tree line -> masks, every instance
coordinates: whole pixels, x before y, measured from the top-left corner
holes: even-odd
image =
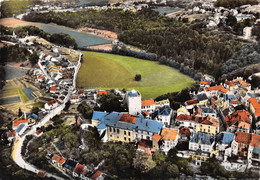
[[[258,3],[257,0],[217,0],[215,4],[215,6],[220,7],[231,8],[240,7],[240,6],[249,4],[254,5]]]
[[[54,23],[74,28],[85,27],[85,26],[111,30],[119,33],[119,40],[123,42],[143,49],[147,52],[155,53],[158,57],[165,56],[176,61],[180,64],[182,63],[186,66],[200,72],[210,74],[216,77],[220,75],[220,68],[241,46],[240,40],[236,40],[232,37],[224,34],[218,37],[211,32],[207,30],[205,24],[202,22],[184,23],[180,21],[163,16],[149,8],[143,8],[143,9],[135,13],[118,9],[100,10],[100,11],[91,9],[91,10],[72,12],[50,12],[42,14],[40,13],[31,13],[24,17],[25,20],[47,23]]]

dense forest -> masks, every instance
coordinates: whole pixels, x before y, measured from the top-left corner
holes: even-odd
[[[241,7],[239,6],[250,4],[252,5],[257,4],[257,0],[217,0],[215,4],[215,6],[219,7],[222,6],[220,7],[230,8]]]
[[[188,23],[184,23],[180,21],[163,16],[149,8],[145,8],[136,13],[116,9],[99,11],[95,10],[91,10],[74,12],[63,12],[59,13],[53,12],[43,13],[31,13],[24,17],[24,20],[47,23],[54,23],[67,26],[74,28],[85,27],[85,26],[101,28],[119,32],[119,40],[127,44],[133,45],[152,53],[156,53],[158,57],[162,56],[166,56],[166,57],[195,70],[213,75],[217,77],[221,74],[220,69],[225,62],[232,57],[233,54],[240,49],[241,45],[240,41],[234,40],[233,36],[223,35],[217,37],[206,30],[204,22]]]
[[[260,42],[253,44],[252,45],[246,44],[242,46],[240,50],[236,53],[235,53],[233,57],[226,62],[222,68],[222,74],[225,74],[233,72],[233,71],[243,67],[248,66],[252,64],[259,64],[260,62]]]

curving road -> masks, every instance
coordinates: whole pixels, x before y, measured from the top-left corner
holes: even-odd
[[[17,136],[13,146],[12,157],[16,164],[22,168],[32,172],[37,173],[40,171],[45,172],[47,177],[52,177],[59,180],[64,178],[62,178],[47,172],[38,169],[24,160],[21,153],[23,144],[24,141],[26,136],[31,134],[35,134],[37,127],[40,127],[47,123],[51,118],[58,114],[65,108],[65,104],[70,100],[70,97],[73,91],[74,88],[75,90],[75,75],[76,77],[81,64],[80,62],[81,56],[82,58],[82,53],[80,53],[77,66],[76,65],[74,75],[73,82],[73,86],[70,87],[68,91],[68,93],[65,98],[63,104],[60,105],[54,109],[49,111],[49,113],[42,119],[37,124],[33,125],[29,131],[19,137],[20,136]],[[47,76],[45,76],[50,78],[51,77],[43,70],[43,71]],[[41,69],[42,69],[42,68],[40,65]]]

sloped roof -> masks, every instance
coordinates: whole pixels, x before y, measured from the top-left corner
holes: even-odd
[[[150,99],[146,100],[142,100],[142,106],[146,106],[155,105],[154,99]]]
[[[82,90],[78,90],[78,94],[83,94],[84,93],[84,89]]]
[[[44,77],[44,75],[40,76],[38,76],[38,79],[43,79]]]
[[[177,138],[178,134],[178,130],[176,129],[163,128],[161,134],[163,140],[175,141]]]
[[[196,133],[190,141],[191,142],[198,143],[206,145],[211,145],[213,141],[213,140],[208,134],[199,132],[197,133]]]
[[[226,89],[221,85],[217,85],[215,86],[205,88],[206,91],[220,91],[224,93],[227,93],[229,91]]]
[[[177,118],[176,116],[176,120],[181,121],[192,121],[194,122],[208,125],[219,126],[219,120],[216,118],[214,118],[210,116],[205,117],[197,116],[192,116],[184,114],[179,115]]]
[[[13,123],[13,127],[19,126],[20,124],[28,122],[28,120],[26,119],[17,119],[19,120],[14,120]]]
[[[235,141],[238,143],[246,144],[249,145],[251,137],[251,134],[250,133],[246,133],[238,131],[236,133]]]
[[[38,171],[37,175],[40,177],[44,178],[46,175],[44,172],[40,171]]]
[[[120,121],[121,116],[123,116],[123,113],[111,112],[113,113],[95,113],[95,110],[93,114],[92,120],[99,120],[99,125],[96,127],[99,129],[103,129],[107,127],[107,126],[112,127],[114,127],[123,129],[134,130],[132,129],[147,131],[155,133],[159,133],[164,124],[154,120],[150,120],[146,119],[141,115],[138,115],[136,121],[135,119],[135,123],[124,122]]]
[[[249,83],[248,83],[241,78],[238,78],[232,81],[236,84],[239,84],[243,87],[248,87],[252,85]]]
[[[78,174],[82,174],[85,167],[84,165],[78,163],[74,170],[74,172]]]
[[[260,105],[256,98],[252,97],[250,98],[249,99],[250,103],[251,103],[255,110],[255,113],[257,117],[260,116]]]
[[[57,103],[59,102],[55,99],[53,100],[48,102],[47,104],[50,106],[56,103]]]
[[[260,135],[254,134],[253,133],[251,139],[250,144],[251,146],[258,147],[260,146]]]
[[[42,133],[43,131],[40,129],[36,131],[37,136],[38,135]]]
[[[98,91],[97,95],[107,95],[108,93],[108,91]]]
[[[57,90],[57,86],[51,86],[50,89],[50,91],[56,91]]]
[[[184,127],[180,129],[182,130],[179,131],[179,134],[186,135],[190,135],[191,134],[189,128]]]
[[[248,112],[244,110],[237,110],[237,111],[225,117],[225,119],[227,126],[231,126],[237,123],[238,122],[245,122],[249,124],[250,124],[250,118],[249,118],[250,116]]]
[[[156,132],[153,136],[153,138],[157,141],[159,141],[161,138],[162,137],[158,134]]]
[[[200,102],[196,99],[191,99],[193,100],[189,100],[185,102],[187,105],[190,105],[199,103]]]
[[[124,122],[136,124],[135,123],[137,119],[137,116],[132,115],[128,114],[124,113],[126,114],[123,114],[119,120],[119,121]]]
[[[90,177],[93,179],[97,179],[102,173],[102,172],[98,170]]]
[[[222,133],[216,135],[216,139],[217,143],[222,144],[230,144],[233,140],[235,136],[233,133],[222,132]]]
[[[200,84],[209,85],[212,83],[209,81],[201,81]]]
[[[166,106],[163,107],[158,109],[158,115],[165,116],[169,116],[171,112],[171,111],[170,107]]]
[[[16,131],[9,131],[8,133],[8,137],[11,137],[16,135]]]
[[[234,82],[230,81],[227,81],[226,79],[225,84],[226,84],[230,86],[234,86]]]

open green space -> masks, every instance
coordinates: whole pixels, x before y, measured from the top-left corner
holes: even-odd
[[[131,57],[117,55],[104,53],[90,52],[84,51],[83,62],[79,71],[77,79],[77,87],[95,88],[102,89],[111,89],[115,88],[119,89],[126,88],[127,90],[136,89],[140,91],[143,99],[150,98],[155,98],[160,95],[165,94],[169,92],[174,92],[179,91],[186,87],[191,86],[194,80],[175,69],[165,65],[161,65],[157,62],[139,59]],[[140,82],[135,81],[134,78],[136,74],[141,74],[142,78]]]

